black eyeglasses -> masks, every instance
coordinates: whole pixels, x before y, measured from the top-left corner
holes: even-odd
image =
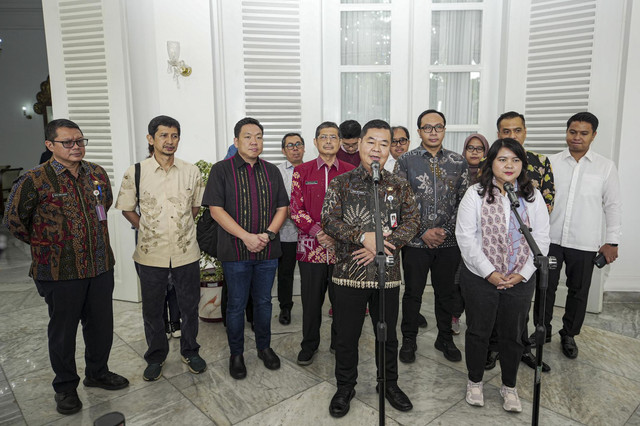
[[[476,152],[481,153],[485,151],[485,148],[482,146],[475,147],[469,145],[468,147],[467,145],[466,151],[471,153],[475,151]]]
[[[296,142],[295,144],[293,143],[289,143],[285,145],[285,148],[289,150],[293,150],[295,148],[300,148],[304,146],[304,143],[300,142]]]
[[[445,130],[445,126],[440,124],[433,126],[432,126],[428,124],[424,126],[419,129],[426,133],[432,133],[430,132],[435,129],[436,133],[441,133]]]
[[[409,143],[409,139],[405,138],[401,138],[397,139],[393,139],[391,143],[392,148],[394,146],[396,146],[399,144],[399,145],[404,146],[408,144]]]
[[[76,145],[79,147],[84,147],[88,145],[88,139],[86,138],[80,138],[82,139],[74,140],[70,140],[60,141],[54,140],[51,142],[57,143],[61,143],[63,147],[69,149]]]

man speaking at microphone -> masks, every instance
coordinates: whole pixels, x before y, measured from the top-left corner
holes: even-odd
[[[335,341],[337,391],[330,403],[329,412],[334,417],[342,417],[349,411],[350,401],[355,395],[358,358],[358,344],[368,303],[374,332],[380,316],[377,266],[374,260],[376,253],[374,200],[375,178],[380,202],[380,217],[385,243],[385,255],[397,257],[402,246],[415,236],[419,222],[419,213],[410,185],[406,180],[383,169],[388,157],[392,135],[390,126],[383,120],[371,120],[363,128],[358,142],[361,162],[357,168],[334,178],[328,188],[322,210],[322,221],[323,231],[335,240],[336,261],[332,279],[335,290],[333,319],[337,333]],[[408,397],[398,386],[398,368],[397,362],[398,344],[396,329],[399,308],[400,268],[398,262],[386,268],[385,281],[385,299],[386,311],[384,316],[388,331],[385,352],[386,398],[393,407],[401,411],[410,411],[413,407]],[[376,350],[376,366],[379,355]]]

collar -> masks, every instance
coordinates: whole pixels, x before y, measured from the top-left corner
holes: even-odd
[[[424,156],[428,156],[433,158],[436,157],[443,157],[444,155],[444,149],[442,145],[439,150],[436,154],[437,155],[433,155],[428,151],[420,144],[415,150]]]
[[[233,161],[236,168],[239,168],[243,166],[249,166],[250,164],[243,159],[239,153],[238,151],[232,158],[231,160]],[[254,167],[260,165],[261,161],[260,157],[258,157],[255,164],[254,163]]]
[[[52,157],[50,161],[50,163],[54,171],[57,176],[63,173],[67,168],[59,162]],[[81,160],[80,164],[79,171],[86,173],[89,171],[87,163],[83,160]]]
[[[359,154],[359,150],[357,150],[353,153],[348,153],[350,152],[346,151],[342,145],[341,143],[340,145],[340,149],[345,153],[351,156],[356,156],[354,155]]]
[[[285,163],[284,161],[285,167],[286,169],[293,168],[294,168],[294,166],[290,161],[285,159]]]
[[[162,167],[156,159],[154,155],[152,155],[149,159],[152,163],[154,167],[154,171],[158,169],[158,168],[162,169]],[[178,169],[182,168],[181,167],[181,162],[178,158],[174,157],[174,161],[172,166],[170,168],[176,167]]]
[[[563,151],[562,152],[562,158],[563,160],[570,159],[577,163],[571,154],[568,148]],[[589,160],[589,162],[593,162],[595,159],[595,154],[590,148],[585,155],[581,158],[585,158]]]
[[[319,156],[316,159],[316,163],[318,171],[323,165],[324,165],[328,167],[329,169],[334,168],[338,171],[340,171],[340,162],[337,157],[334,160],[333,164],[329,167],[326,162]]]
[[[371,181],[372,183],[372,175],[366,170],[362,164],[361,162],[353,171],[354,174],[364,181]],[[382,166],[380,170],[381,182],[385,182],[385,177],[389,172],[383,167]]]

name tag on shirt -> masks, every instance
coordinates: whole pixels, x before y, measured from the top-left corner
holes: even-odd
[[[368,193],[364,191],[355,190],[351,189],[350,191],[352,194],[359,195],[367,195]]]
[[[314,185],[318,184],[318,181],[316,180],[314,181],[307,181],[306,180],[305,185]]]
[[[68,196],[68,193],[53,193],[52,196],[52,198],[57,198],[61,197]]]

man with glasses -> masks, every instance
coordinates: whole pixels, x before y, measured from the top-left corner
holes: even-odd
[[[535,187],[541,192],[549,213],[553,210],[555,191],[554,178],[549,159],[544,155],[526,149],[528,166],[527,175]],[[524,116],[513,110],[500,115],[497,121],[497,138],[513,138],[524,146],[527,133]],[[533,335],[529,338],[527,326],[522,333],[522,342],[524,349],[521,361],[534,370],[537,366],[537,361],[531,350]],[[495,364],[498,356],[497,347],[497,336],[493,332],[491,340],[485,368],[490,370]],[[543,361],[542,372],[550,372],[550,366]],[[551,328],[549,327],[546,332],[547,343],[551,338]],[[536,295],[538,291],[538,285],[536,285]],[[527,315],[527,325],[529,320]]]
[[[360,163],[360,156],[358,150],[358,141],[360,136],[361,128],[360,124],[354,120],[347,120],[339,125],[340,144],[340,148],[337,154],[337,158],[341,161],[349,163],[357,167]]]
[[[438,331],[434,347],[442,352],[447,360],[455,362],[461,361],[461,353],[453,342],[451,320],[455,312],[460,290],[454,281],[456,270],[462,258],[455,237],[455,226],[458,206],[468,186],[468,164],[461,155],[443,148],[446,120],[441,112],[431,109],[423,112],[418,118],[417,122],[421,145],[405,154],[398,160],[396,168],[398,174],[408,180],[414,192],[421,216],[418,233],[402,250],[402,262],[404,271],[405,287],[402,303],[402,324],[403,341],[399,356],[401,362],[414,363],[417,346],[418,316],[429,271],[431,271],[435,300],[435,313]]]
[[[384,168],[390,172],[393,172],[396,163],[398,158],[403,154],[408,151],[410,144],[410,139],[409,132],[407,128],[403,126],[392,126],[393,137],[390,148],[390,156],[384,166]]]
[[[48,326],[48,345],[51,365],[55,374],[53,384],[58,413],[71,414],[81,411],[82,405],[76,390],[79,383],[75,360],[77,324],[82,321],[86,360],[84,386],[115,390],[128,387],[128,379],[109,371],[107,364],[113,340],[113,319],[112,296],[114,285],[114,257],[110,246],[107,222],[107,212],[114,200],[107,172],[98,165],[83,160],[88,141],[76,123],[65,119],[56,119],[47,124],[45,131],[45,145],[53,153],[50,160],[26,172],[13,187],[8,200],[3,222],[15,237],[31,245],[32,265],[29,274],[34,280],[39,293],[47,303],[50,320]]]
[[[195,217],[200,209],[204,186],[199,168],[174,156],[179,146],[181,129],[178,121],[168,116],[158,116],[149,121],[147,140],[151,156],[140,163],[139,176],[139,192],[136,187],[135,166],[130,166],[124,175],[116,205],[123,215],[139,232],[135,251],[133,257],[140,281],[145,336],[148,348],[144,356],[147,366],[142,374],[145,381],[157,381],[162,375],[163,366],[169,351],[169,346],[165,333],[164,318],[165,299],[171,276],[181,316],[180,355],[191,373],[198,374],[206,370],[207,364],[199,355],[200,346],[196,340],[198,332],[198,306],[200,298],[200,250],[196,240]],[[140,213],[135,211],[139,204]]]
[[[298,238],[298,231],[294,222],[288,216],[279,232],[282,251],[282,255],[278,261],[277,279],[278,283],[278,299],[280,307],[279,322],[284,325],[290,324],[291,320],[291,311],[293,304],[292,298],[295,264],[296,266],[296,250]],[[291,189],[292,177],[294,168],[302,163],[305,150],[304,140],[299,133],[286,133],[282,139],[282,151],[287,160],[278,165],[278,169],[280,170],[288,196],[291,197]]]
[[[314,143],[319,153],[318,157],[295,168],[293,173],[290,211],[291,217],[298,228],[297,258],[301,276],[301,291],[303,310],[303,338],[297,360],[298,365],[307,365],[311,364],[320,344],[320,328],[322,320],[321,311],[327,289],[329,290],[329,299],[333,303],[333,293],[332,272],[336,260],[333,239],[324,233],[321,226],[321,212],[326,191],[331,180],[335,177],[353,169],[353,165],[335,158],[340,146],[339,129],[335,122],[323,122],[316,129]],[[335,329],[332,322],[330,348],[334,347]]]

